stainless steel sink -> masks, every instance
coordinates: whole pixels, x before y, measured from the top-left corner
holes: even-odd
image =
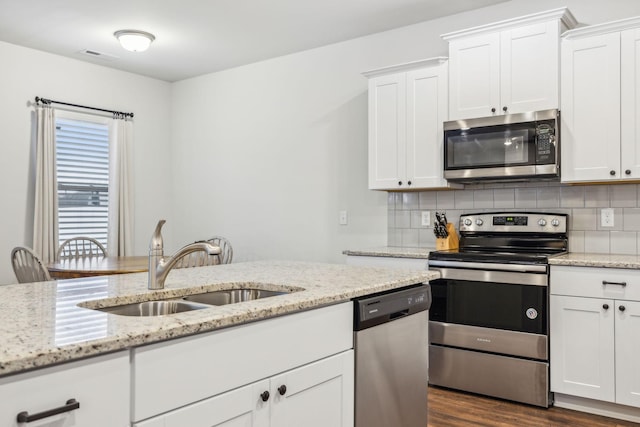
[[[304,289],[300,288],[293,288],[274,291],[275,290],[268,290],[249,288],[241,288],[239,289],[217,290],[196,294],[181,296],[173,296],[166,299],[159,298],[155,300],[105,307],[85,307],[108,313],[125,316],[134,316],[141,317],[169,315],[218,306],[249,301],[296,292]]]
[[[288,291],[278,291],[255,289],[232,289],[230,290],[223,290],[185,296],[181,298],[186,301],[187,301],[218,306],[259,299],[291,293]]]
[[[126,316],[160,316],[208,308],[210,307],[203,304],[199,304],[181,300],[160,300],[158,301],[149,301],[110,307],[100,308],[98,310],[109,313]]]

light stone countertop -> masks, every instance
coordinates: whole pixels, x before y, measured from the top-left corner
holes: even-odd
[[[363,256],[384,257],[407,258],[428,259],[429,252],[435,251],[435,248],[402,247],[393,247],[385,246],[383,247],[378,247],[359,250],[344,250],[342,254],[352,256]]]
[[[420,270],[398,270],[330,264],[281,261],[260,261],[195,268],[175,269],[168,276],[164,290],[150,292],[147,288],[147,273],[142,273],[0,286],[0,376],[188,335],[346,301],[356,297],[427,281],[437,277],[437,273]],[[258,300],[157,317],[133,317],[110,314],[77,306],[100,307],[179,296],[210,290],[249,287],[266,289],[301,288],[305,290]]]
[[[549,265],[555,265],[585,267],[617,268],[626,269],[640,269],[640,255],[603,254],[595,253],[570,253],[549,258]]]

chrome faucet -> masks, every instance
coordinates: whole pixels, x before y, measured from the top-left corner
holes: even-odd
[[[221,253],[221,248],[206,242],[197,242],[186,245],[181,248],[171,257],[164,257],[163,246],[163,240],[161,230],[166,221],[161,219],[157,225],[149,245],[149,266],[148,289],[152,290],[163,289],[165,280],[170,271],[181,258],[186,255],[193,252],[200,251],[206,252],[210,255],[217,255]]]

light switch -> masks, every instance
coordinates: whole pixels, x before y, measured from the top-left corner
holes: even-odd
[[[343,210],[339,212],[339,224],[342,225],[347,225],[348,221],[347,211],[345,210]]]

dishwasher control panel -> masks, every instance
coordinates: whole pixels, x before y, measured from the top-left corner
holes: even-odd
[[[421,311],[428,310],[431,303],[431,297],[430,286],[427,284],[419,284],[418,286],[403,288],[385,293],[361,298],[354,301],[354,330],[359,330],[387,322],[416,313]]]

